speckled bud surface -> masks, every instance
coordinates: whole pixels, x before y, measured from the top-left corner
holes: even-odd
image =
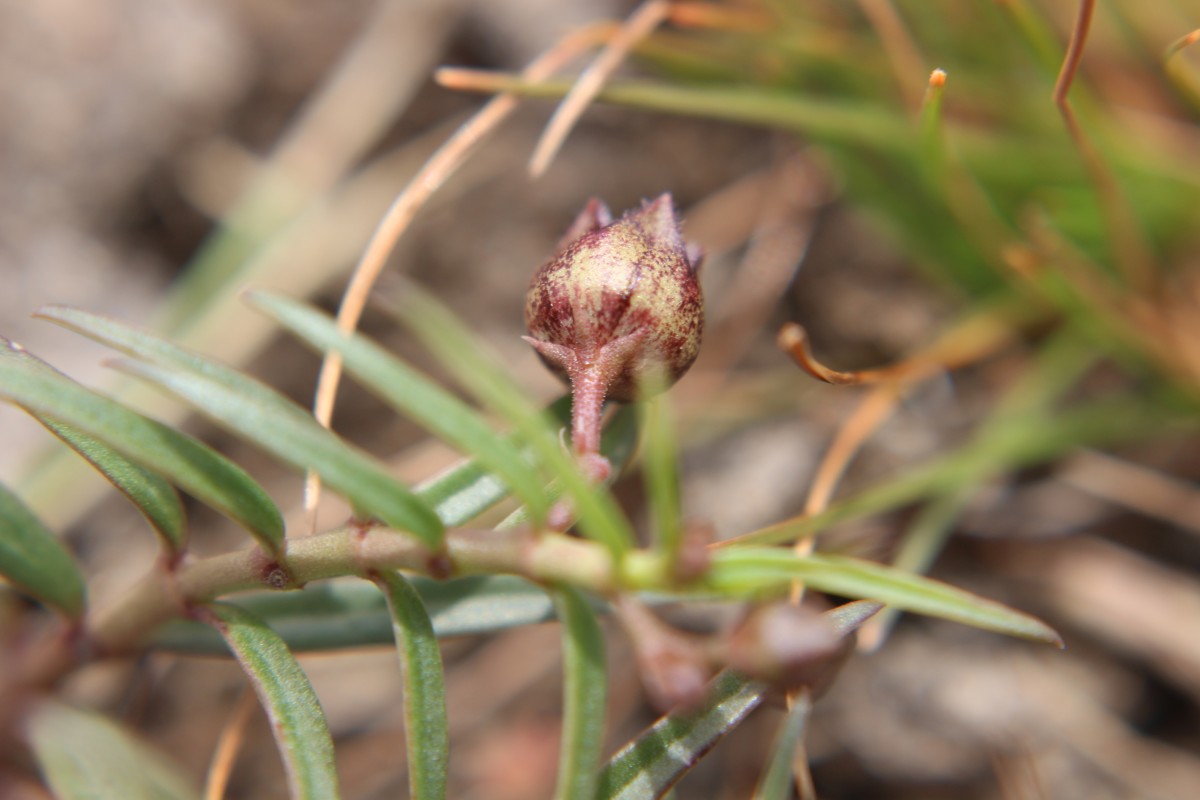
[[[572,360],[594,360],[606,347],[610,352],[608,398],[625,401],[634,399],[640,381],[660,369],[670,384],[686,373],[699,352],[703,323],[703,303],[694,260],[690,257],[681,235],[670,195],[666,194],[613,222],[606,207],[594,199],[575,222],[560,246],[560,252],[534,274],[527,298],[526,319],[532,342],[551,367],[570,377]]]
[[[665,194],[613,222],[608,207],[593,199],[561,240],[558,253],[534,274],[527,297],[526,321],[530,334],[527,339],[550,367],[570,381],[575,399],[575,445],[580,452],[596,452],[599,410],[605,398],[632,401],[644,385],[665,388],[684,374],[699,353],[703,324],[703,304],[697,273],[699,254],[685,245],[670,195]],[[580,422],[580,415],[596,416],[596,432]]]

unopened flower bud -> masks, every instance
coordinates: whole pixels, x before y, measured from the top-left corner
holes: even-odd
[[[534,274],[527,297],[526,322],[531,336],[525,337],[551,368],[570,381],[573,395],[573,445],[595,479],[607,477],[607,464],[599,454],[600,414],[604,400],[631,401],[646,388],[665,388],[684,374],[698,355],[703,324],[703,303],[696,273],[700,262],[700,250],[685,245],[669,193],[614,221],[607,206],[592,199],[560,242],[557,254]]]
[[[812,609],[787,603],[774,603],[754,609],[737,627],[729,638],[727,659],[730,666],[748,676],[787,691],[808,687],[816,694],[821,693],[833,679],[853,647],[853,638],[840,633],[829,619]]]

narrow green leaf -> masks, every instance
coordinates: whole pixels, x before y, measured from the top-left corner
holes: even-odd
[[[382,594],[374,587],[357,581],[315,583],[301,592],[266,592],[234,598],[228,602],[246,610],[270,625],[293,651],[318,651],[390,644],[394,641],[391,617]],[[419,594],[438,638],[495,633],[507,629],[545,622],[556,618],[553,603],[543,589],[517,576],[477,575],[442,581],[415,576],[406,578]],[[163,627],[153,638],[149,646],[172,652],[196,654],[229,654],[226,645],[210,628],[195,622],[176,620]]]
[[[665,716],[615,755],[600,775],[596,797],[600,800],[649,800],[662,797],[695,763],[762,702],[764,689],[727,669],[714,679],[709,696],[698,710],[687,713],[674,712]]]
[[[654,523],[654,530],[657,535],[657,545],[672,562],[681,543],[680,510],[680,500],[677,467],[678,456],[668,403],[665,395],[660,393],[642,404],[642,422],[645,440],[645,452],[643,463],[648,503]]]
[[[405,578],[396,573],[383,573],[375,577],[376,582],[385,595],[391,614],[396,645],[399,652],[404,689],[405,738],[408,757],[410,796],[422,800],[433,800],[446,797],[449,744],[443,668],[439,646],[429,617],[417,592]]]
[[[515,444],[496,433],[479,413],[362,335],[345,336],[329,317],[301,303],[263,293],[249,295],[252,303],[266,312],[283,326],[321,352],[335,351],[341,354],[346,370],[393,407],[408,416],[437,437],[476,459],[478,463],[503,480],[540,522],[549,508],[543,482],[528,464]]]
[[[111,448],[96,439],[46,416],[35,415],[40,422],[105,476],[112,484],[132,501],[158,535],[167,553],[176,555],[182,552],[186,544],[186,517],[180,498],[172,485],[161,476],[140,467]]]
[[[47,416],[33,413],[37,420],[106,477],[113,485],[133,502],[159,536],[167,552],[173,555],[183,551],[186,539],[186,518],[180,499],[171,484],[162,477],[140,467],[97,439]],[[16,356],[28,364],[68,380],[67,376],[25,351],[16,351]]]
[[[213,604],[197,611],[199,616],[218,630],[242,666],[270,720],[287,777],[291,797],[318,800],[331,800],[338,797],[338,781],[334,761],[333,743],[320,704],[304,672],[281,639],[264,624],[247,612],[232,606]]]
[[[552,593],[563,630],[564,692],[564,714],[557,784],[554,797],[560,800],[592,800],[595,795],[597,777],[596,773],[604,741],[607,687],[607,677],[603,634],[591,605],[580,592],[570,587],[558,587]]]
[[[907,153],[906,147],[914,138],[905,118],[879,105],[855,101],[813,99],[812,95],[791,94],[749,85],[727,86],[684,86],[638,80],[610,81],[597,95],[596,100],[664,113],[673,113],[781,128],[802,133],[811,137],[868,146],[887,152]],[[564,96],[574,84],[569,80],[527,81],[518,76],[488,74],[489,90],[511,92],[532,97],[555,98]]]
[[[386,468],[317,424],[306,411],[264,384],[214,360],[109,319],[62,306],[48,306],[39,315],[158,366],[125,365],[128,371],[158,384],[186,400],[216,421],[300,469],[314,469],[330,487],[347,497],[352,503],[395,527],[408,529],[435,547],[439,545],[442,527],[435,514],[413,495],[409,489],[386,473]]]
[[[897,570],[917,574],[926,574],[944,547],[972,493],[965,489],[958,489],[930,500],[920,511],[907,528],[892,564]],[[901,613],[897,608],[888,608],[883,610],[876,625],[880,635],[880,645]]]
[[[813,554],[802,557],[781,548],[738,547],[715,551],[706,582],[712,590],[737,594],[778,591],[795,579],[814,589],[842,596],[876,600],[895,608],[947,619],[989,630],[1061,646],[1061,639],[1055,631],[1036,618],[946,584],[879,564],[831,554]]]
[[[415,487],[414,492],[432,506],[446,527],[461,526],[508,496],[509,492],[507,485],[490,473],[474,459],[466,459]],[[546,413],[565,424],[569,423],[570,407],[570,396],[564,396],[547,407]],[[516,439],[510,439],[515,446]]]
[[[135,412],[110,399],[91,391],[31,358],[18,346],[0,338],[0,398],[13,402],[34,414],[51,418],[99,441],[144,468],[157,473],[197,498],[243,525],[268,549],[277,551],[283,540],[283,518],[265,491],[237,466],[196,440]]]
[[[612,414],[601,435],[601,452],[609,461],[611,472],[607,480],[609,485],[621,475],[637,448],[639,426],[637,410],[634,405],[622,405]],[[497,530],[508,530],[530,522],[525,508],[519,508],[497,525]],[[556,411],[555,416],[566,426],[570,424],[570,399],[568,395],[561,417],[557,412],[558,403],[551,407]],[[561,482],[555,481],[548,486],[549,496],[556,499],[562,497],[563,489]]]
[[[787,715],[776,740],[772,747],[771,755],[764,773],[754,794],[754,800],[790,800],[792,793],[793,762],[807,723],[812,704],[809,694],[805,691],[799,694]]]
[[[319,425],[297,406],[291,405],[286,413],[274,403],[267,403],[198,372],[138,362],[123,361],[116,364],[118,368],[161,387],[191,404],[215,422],[299,469],[313,469],[330,488],[346,497],[358,508],[391,526],[411,532],[435,549],[440,546],[443,527],[435,513],[403,484],[391,476],[383,464]]]
[[[387,306],[442,363],[460,383],[477,397],[479,401],[506,420],[529,447],[549,473],[560,480],[580,519],[580,528],[585,535],[605,544],[618,556],[632,545],[633,535],[628,521],[621,513],[610,493],[590,485],[559,441],[554,428],[543,413],[532,404],[522,391],[494,360],[486,356],[483,347],[452,314],[426,294],[410,285],[405,287],[402,299]]]
[[[14,494],[0,483],[0,574],[23,592],[58,609],[70,618],[79,618],[84,611],[86,590],[83,576],[66,548]]]
[[[59,800],[192,800],[199,797],[175,765],[120,725],[97,713],[79,710],[48,700],[40,703],[27,720],[26,736],[47,784]]]

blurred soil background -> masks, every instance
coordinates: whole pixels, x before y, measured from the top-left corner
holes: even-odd
[[[334,205],[336,218],[248,283],[278,286],[334,309],[348,273],[387,205],[421,163],[481,101],[434,85],[431,71],[441,63],[515,70],[581,23],[628,14],[629,4],[596,0],[2,0],[0,9],[0,331],[88,385],[113,386],[99,347],[29,317],[45,302],[77,305],[147,327],[171,327],[162,299],[264,164],[281,157],[297,168],[296,202]],[[545,177],[531,183],[525,166],[552,106],[530,100],[421,213],[391,259],[391,269],[427,285],[471,322],[539,398],[560,390],[520,340],[526,282],[589,196],[622,210],[667,190],[675,195],[689,237],[707,246],[708,331],[701,361],[675,392],[682,432],[685,513],[730,537],[800,512],[817,460],[863,390],[817,384],[773,344],[781,322],[801,320],[825,362],[847,369],[889,363],[933,339],[957,313],[959,297],[932,282],[876,220],[843,199],[836,176],[802,138],[741,125],[597,105],[590,109]],[[817,709],[807,742],[820,797],[842,799],[1192,798],[1200,795],[1200,548],[1200,453],[1193,438],[1146,442],[1112,457],[1091,451],[992,481],[973,494],[932,574],[1046,618],[1068,642],[1062,652],[945,623],[905,618],[881,649],[855,656]],[[489,800],[546,797],[553,788],[560,708],[559,639],[548,624],[488,638],[445,642],[452,735],[451,796]],[[240,671],[228,662],[155,655],[139,663],[89,668],[68,686],[71,697],[117,711],[200,780],[243,687]],[[383,648],[302,658],[330,719],[346,798],[402,797],[405,785],[395,651]],[[929,382],[909,397],[853,464],[842,490],[851,491],[960,442],[1021,362],[1019,352]],[[131,509],[109,496],[65,530],[93,577],[95,604],[103,605],[150,567],[155,547]],[[319,362],[299,346],[258,333],[252,312],[233,309],[200,345],[309,404]],[[348,384],[340,397],[334,427],[418,481],[454,458]],[[729,738],[676,791],[679,798],[748,798],[782,714],[766,707]],[[252,799],[287,796],[273,743],[261,716],[252,723],[227,796]],[[610,729],[614,749],[652,721],[622,636],[612,629]],[[1,409],[0,479],[15,480],[49,443],[43,429],[8,407]],[[301,478],[196,421],[188,425],[232,452],[300,522]],[[911,516],[902,510],[838,527],[835,540],[883,557]],[[193,540],[200,554],[239,546],[242,538],[213,513],[194,507]],[[368,315],[361,327],[420,364],[421,355],[382,315]],[[637,519],[641,484],[627,479],[619,493]],[[314,115],[312,97],[336,90],[340,99]],[[1065,42],[1071,12],[1054,19]],[[331,501],[323,513],[332,521],[345,512]]]

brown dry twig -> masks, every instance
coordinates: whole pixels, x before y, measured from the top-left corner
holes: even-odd
[[[669,5],[665,0],[646,0],[614,34],[591,64],[582,73],[556,110],[537,145],[529,165],[530,178],[536,178],[544,174],[572,128],[637,42],[643,39],[668,18]]]

